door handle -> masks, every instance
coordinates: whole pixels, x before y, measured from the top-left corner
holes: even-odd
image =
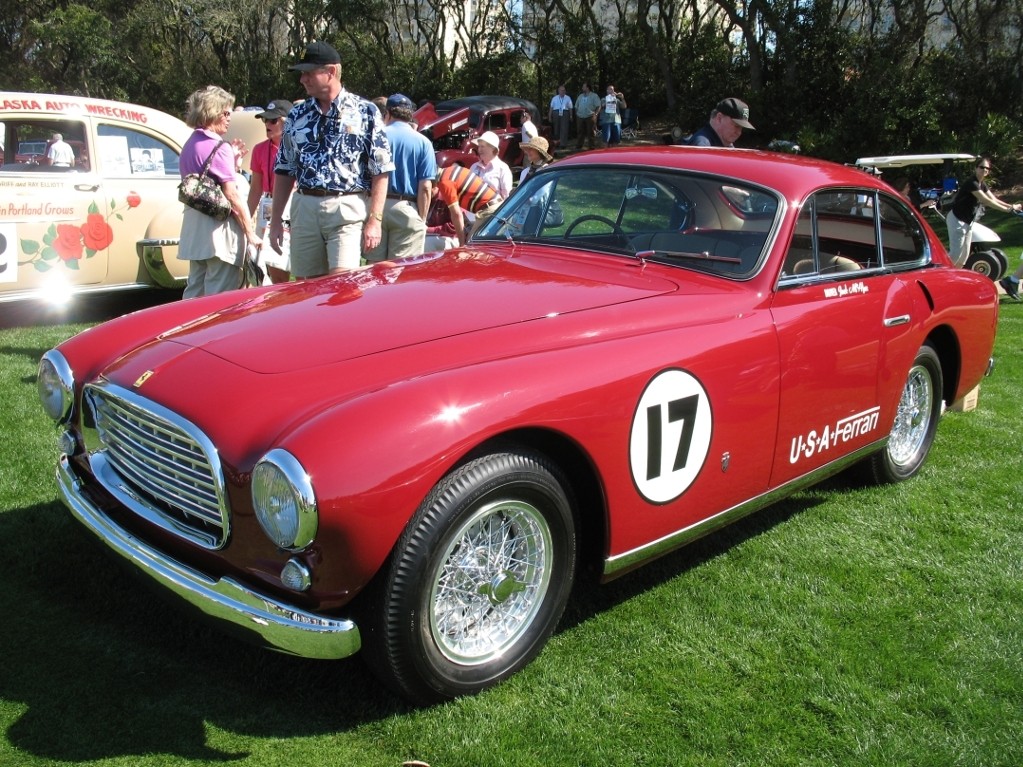
[[[76,191],[87,192],[96,192],[99,188],[99,184],[76,184],[74,188]]]
[[[885,318],[883,322],[884,326],[889,328],[909,323],[911,318],[908,314],[898,316],[889,318]]]

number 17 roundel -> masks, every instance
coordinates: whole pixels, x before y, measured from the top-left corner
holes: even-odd
[[[691,374],[682,370],[673,369],[660,372],[647,385],[640,399],[633,419],[630,440],[630,461],[632,478],[640,494],[650,502],[661,504],[674,500],[685,492],[702,469],[708,453],[712,430],[712,417],[709,399],[701,383]]]

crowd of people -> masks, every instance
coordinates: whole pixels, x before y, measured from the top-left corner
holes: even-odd
[[[181,152],[181,177],[205,170],[217,182],[231,209],[225,221],[185,207],[178,257],[191,262],[184,297],[208,295],[243,286],[245,260],[259,258],[273,283],[343,272],[370,263],[416,255],[427,250],[465,244],[473,225],[480,225],[511,193],[515,183],[510,166],[501,158],[501,138],[488,129],[472,141],[479,159],[468,169],[457,165],[438,169],[432,143],[415,128],[413,101],[401,93],[368,101],[344,88],[340,55],[331,45],[319,41],[308,44],[301,59],[287,67],[297,73],[308,98],[297,103],[275,98],[256,116],[264,123],[267,139],[251,149],[251,179],[240,173],[241,159],[249,150],[238,142],[224,142],[234,108],[234,96],[213,85],[195,92],[188,98],[186,122],[195,130]],[[555,151],[568,151],[574,126],[576,151],[621,143],[626,96],[609,83],[602,98],[585,82],[574,101],[561,83],[547,108],[550,141],[541,135],[528,110],[521,117],[522,170],[518,182],[553,160]],[[960,267],[969,255],[972,223],[984,205],[1008,212],[1021,209],[996,197],[984,182],[992,163],[980,157],[974,178],[965,183],[947,215],[951,258]],[[745,131],[754,130],[746,102],[731,96],[717,103],[706,124],[681,142],[692,146],[733,147]],[[1004,290],[1016,299],[1023,268],[1000,282]],[[60,138],[54,135],[51,163],[71,162]]]
[[[501,139],[491,130],[472,140],[478,159],[469,169],[456,165],[438,169],[432,143],[415,128],[413,101],[402,93],[367,100],[345,89],[340,54],[329,44],[315,40],[288,69],[297,73],[307,98],[296,103],[275,97],[257,114],[267,137],[250,149],[238,141],[224,141],[235,108],[233,95],[213,85],[192,93],[187,102],[187,123],[194,129],[181,154],[181,177],[204,172],[216,182],[231,209],[225,220],[186,206],[178,255],[190,264],[184,297],[211,295],[245,285],[247,260],[257,260],[272,284],[338,273],[371,263],[416,255],[425,250],[465,244],[473,226],[480,226],[527,176],[554,160],[555,151],[569,151],[573,126],[578,150],[620,143],[625,97],[610,84],[603,99],[585,84],[575,100],[561,83],[547,108],[550,141],[542,135],[527,111],[521,125],[523,168],[517,181],[501,154]],[[242,157],[249,158],[249,176],[241,173]]]

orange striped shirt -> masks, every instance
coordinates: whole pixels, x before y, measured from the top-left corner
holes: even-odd
[[[455,164],[444,169],[437,182],[438,195],[447,207],[457,203],[462,209],[475,213],[499,198],[497,191],[484,180],[463,167]]]

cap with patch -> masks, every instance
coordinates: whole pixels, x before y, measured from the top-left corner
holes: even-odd
[[[718,103],[716,107],[716,111],[733,119],[737,125],[745,129],[751,130],[755,130],[754,126],[749,122],[749,108],[746,103],[736,98],[727,98]]]
[[[415,109],[414,105],[410,98],[402,94],[398,93],[390,96],[387,100],[386,105],[387,110],[403,108],[413,110]]]
[[[277,119],[287,117],[293,106],[292,102],[282,99],[277,99],[272,101],[266,106],[264,110],[255,116],[259,119]]]

